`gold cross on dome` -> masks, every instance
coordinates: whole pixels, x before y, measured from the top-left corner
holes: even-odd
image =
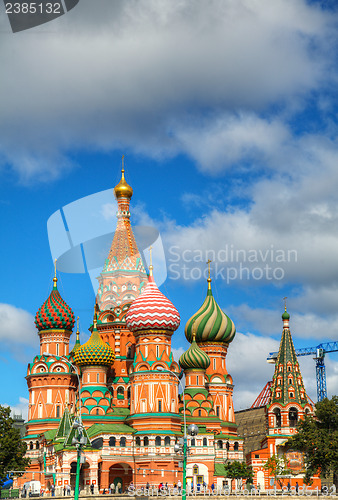
[[[208,268],[208,280],[210,280],[210,265],[212,261],[211,261],[209,258],[207,262]]]
[[[289,297],[283,297],[284,304],[285,310],[286,312],[286,299]]]

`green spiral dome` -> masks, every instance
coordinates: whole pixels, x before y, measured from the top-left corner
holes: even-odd
[[[208,279],[208,285],[207,296],[199,310],[187,321],[185,328],[185,334],[188,341],[191,342],[193,336],[192,331],[193,323],[196,333],[196,341],[199,343],[212,342],[229,343],[234,339],[236,332],[235,326],[233,322],[220,308],[213,297],[210,282]]]
[[[199,369],[206,370],[210,365],[210,359],[208,355],[199,347],[194,340],[191,345],[187,351],[180,356],[179,362],[180,366],[185,370],[190,369]]]
[[[96,322],[94,322],[94,327],[91,336],[87,342],[80,347],[75,350],[74,356],[74,360],[76,364],[80,366],[85,365],[89,365],[110,366],[115,359],[115,354],[113,350],[107,343],[103,342],[97,330],[96,326]]]

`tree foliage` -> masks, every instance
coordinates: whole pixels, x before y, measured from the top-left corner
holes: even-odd
[[[276,455],[272,455],[272,456],[268,458],[267,462],[264,464],[264,468],[269,471],[269,475],[274,477],[275,483],[279,484],[280,488],[284,487],[286,479],[289,480],[289,477],[295,473],[289,468],[287,463],[285,459]]]
[[[24,470],[29,464],[30,460],[24,457],[26,450],[26,445],[20,438],[20,434],[19,430],[13,427],[13,420],[10,416],[10,408],[0,406],[0,488],[7,477],[7,472],[11,470]]]
[[[225,467],[225,476],[231,479],[241,479],[252,480],[254,474],[253,471],[252,467],[247,465],[245,462],[235,461],[229,462],[231,461],[226,461],[224,465]]]
[[[298,423],[298,433],[288,441],[288,445],[305,453],[305,481],[309,481],[312,476],[319,472],[324,477],[337,474],[334,480],[337,484],[338,458],[338,396],[333,396],[331,400],[327,398],[316,404],[316,409],[315,418],[307,416]]]

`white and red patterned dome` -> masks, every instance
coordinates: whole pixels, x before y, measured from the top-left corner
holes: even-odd
[[[126,315],[126,324],[128,329],[134,332],[149,329],[161,329],[174,331],[179,327],[180,321],[179,313],[170,300],[161,293],[156,284],[151,273],[148,280],[148,283],[143,292],[138,298],[134,300]]]

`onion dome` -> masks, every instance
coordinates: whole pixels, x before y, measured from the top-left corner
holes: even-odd
[[[74,324],[74,314],[72,310],[62,298],[57,288],[57,279],[55,274],[53,281],[53,288],[49,296],[37,312],[35,316],[35,322],[36,326],[39,331],[53,329],[62,329],[72,331]]]
[[[282,319],[285,320],[289,320],[290,318],[290,316],[288,312],[287,311],[286,307],[285,305],[285,310],[283,314],[282,315]]]
[[[153,266],[149,265],[150,274],[148,279],[148,283],[141,295],[133,301],[126,315],[126,324],[128,329],[134,332],[149,329],[161,329],[174,331],[179,327],[180,321],[180,317],[177,310],[170,300],[161,293],[154,280],[152,273]]]
[[[219,307],[212,294],[210,276],[208,279],[208,286],[207,295],[202,306],[200,308],[187,322],[185,328],[185,334],[188,341],[191,342],[193,337],[192,330],[193,323],[196,331],[196,340],[198,343],[209,342],[216,342],[229,343],[234,339],[236,331],[234,323]]]
[[[282,315],[283,325],[283,329],[288,329],[289,327],[289,322],[290,316],[288,312],[287,311],[286,306],[285,304],[285,309],[283,314]]]
[[[122,168],[121,174],[121,179],[119,183],[115,186],[114,191],[114,192],[116,199],[123,197],[131,199],[131,198],[133,194],[133,190],[131,186],[125,181],[124,174],[124,168]]]
[[[197,369],[206,370],[210,365],[210,359],[208,355],[198,346],[195,340],[195,331],[193,334],[193,341],[191,345],[187,351],[180,356],[179,362],[180,366],[185,370],[190,369]]]
[[[110,366],[115,359],[115,354],[113,350],[108,343],[104,342],[101,338],[97,330],[97,323],[96,312],[94,318],[92,334],[87,342],[81,346],[75,351],[74,358],[74,362],[79,366],[85,365],[89,365]]]

